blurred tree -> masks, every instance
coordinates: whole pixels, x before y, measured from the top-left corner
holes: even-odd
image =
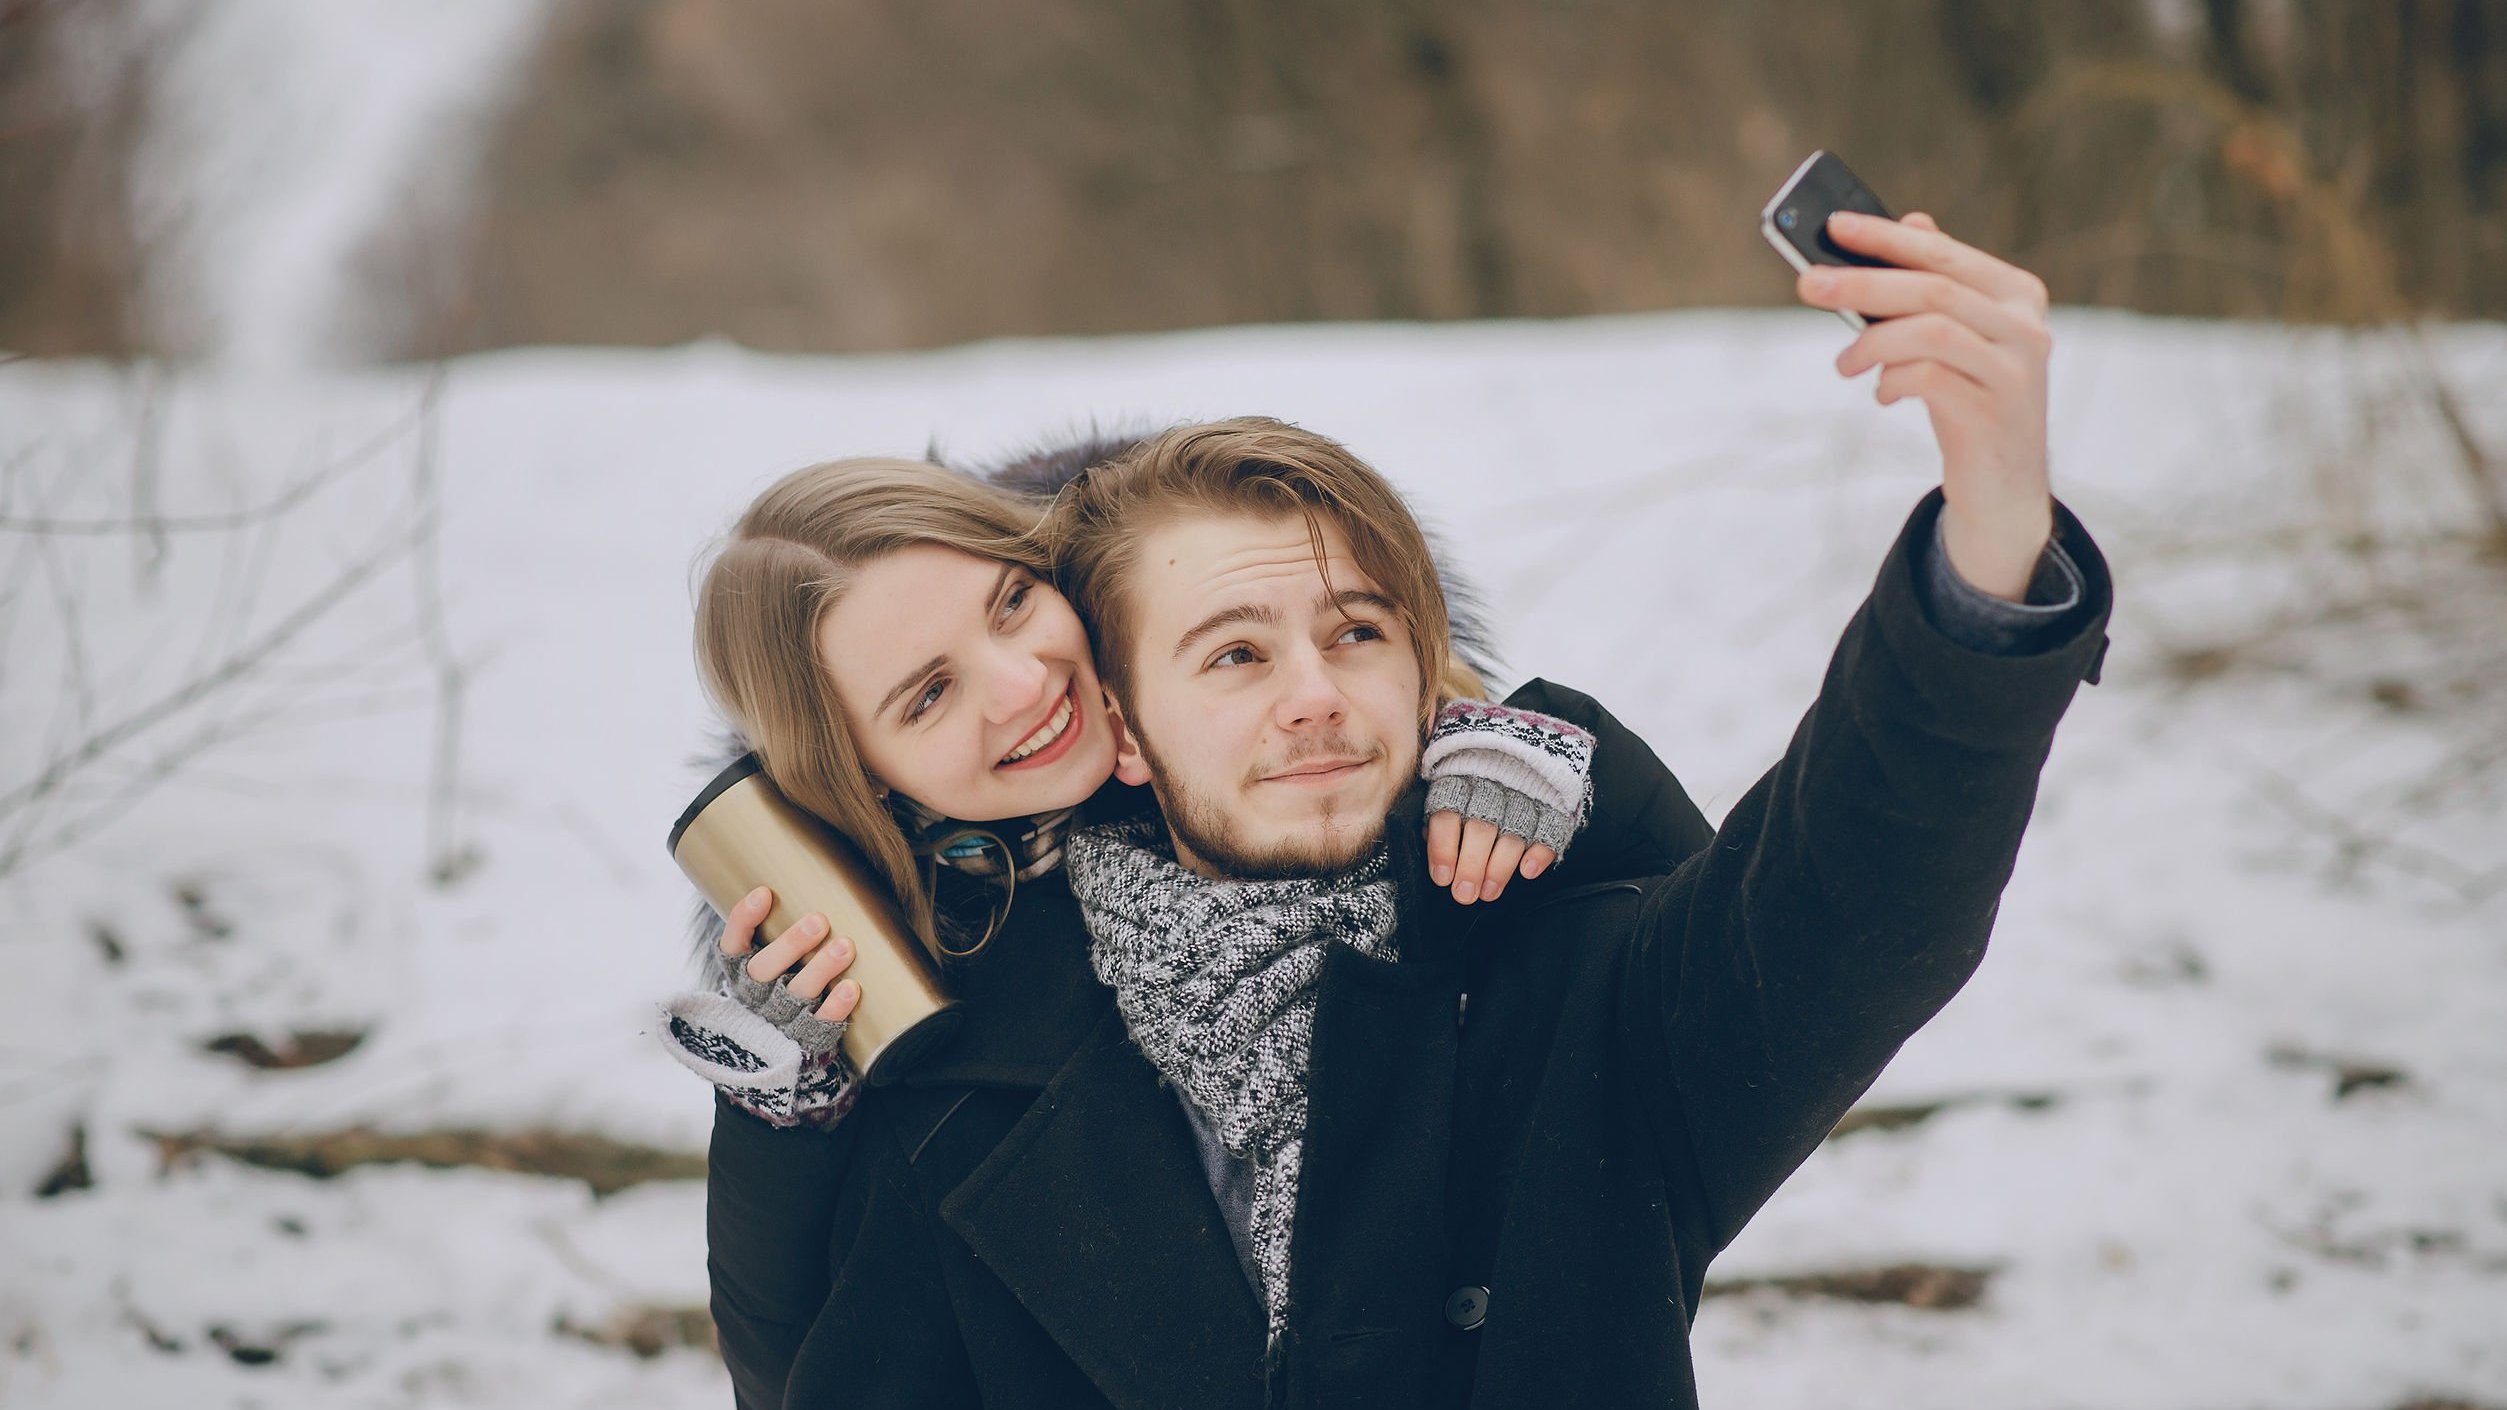
[[[106,50],[98,41],[124,8],[122,0],[0,0],[0,213],[0,347],[32,356],[128,355],[149,350],[140,299],[148,276],[132,202],[131,167],[146,109],[148,78],[143,56]]]

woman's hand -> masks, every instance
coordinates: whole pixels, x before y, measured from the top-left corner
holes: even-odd
[[[746,958],[745,970],[751,979],[768,984],[785,975],[784,987],[796,997],[813,1003],[826,996],[813,1013],[830,1022],[847,1019],[861,997],[857,982],[841,978],[856,952],[850,938],[830,935],[826,917],[813,912],[787,928],[785,933],[751,955],[756,930],[773,907],[772,890],[760,886],[747,895],[727,913],[719,947],[728,959]]]
[[[1440,887],[1449,887],[1456,902],[1468,905],[1477,900],[1495,901],[1513,876],[1538,877],[1556,858],[1549,846],[1529,843],[1525,838],[1500,831],[1495,824],[1477,818],[1465,820],[1458,811],[1446,810],[1431,814],[1426,827],[1430,876]]]
[[[2048,473],[2047,407],[2050,342],[2047,287],[2035,275],[1951,238],[1927,214],[1910,214],[1900,221],[1841,211],[1829,221],[1828,234],[1848,248],[1900,267],[1821,267],[1800,275],[1797,292],[1808,304],[1878,316],[1835,361],[1840,374],[1851,377],[1878,366],[1876,398],[1885,405],[1910,396],[1924,401],[1942,457],[1942,540],[1959,575],[1985,592],[2021,601],[2054,525]]]

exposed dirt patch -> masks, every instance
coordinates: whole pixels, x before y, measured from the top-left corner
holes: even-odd
[[[576,1338],[596,1345],[627,1350],[640,1359],[651,1359],[680,1346],[718,1352],[714,1323],[706,1306],[632,1306],[621,1309],[594,1325],[579,1324],[561,1316],[552,1329],[558,1335]]]
[[[254,1033],[233,1033],[216,1036],[200,1044],[204,1051],[233,1058],[258,1070],[286,1070],[322,1065],[340,1059],[359,1047],[367,1035],[362,1031],[334,1030],[310,1030],[286,1033],[273,1045]]]
[[[205,1154],[216,1154],[262,1168],[295,1172],[322,1180],[370,1164],[412,1163],[434,1168],[476,1168],[581,1180],[597,1195],[606,1195],[651,1181],[703,1178],[705,1156],[620,1142],[595,1134],[546,1130],[499,1132],[464,1130],[393,1133],[354,1128],[326,1133],[258,1137],[227,1135],[211,1130],[145,1134],[158,1143],[161,1168],[170,1168]]]
[[[2028,1112],[2048,1111],[2062,1103],[2060,1092],[2012,1092],[2008,1093],[1981,1093],[1952,1097],[1926,1103],[1859,1106],[1849,1111],[1835,1126],[1827,1139],[1835,1140],[1861,1132],[1902,1130],[1917,1126],[1948,1110],[1987,1105]]]
[[[1825,1271],[1757,1278],[1709,1279],[1704,1289],[1705,1298],[1767,1292],[1798,1299],[1824,1299],[1866,1304],[1895,1304],[1925,1311],[1958,1311],[1973,1308],[1982,1302],[1996,1270],[1928,1264],[1899,1264],[1876,1268]]]
[[[2266,1059],[2274,1067],[2287,1070],[2324,1072],[2333,1078],[2332,1097],[2337,1103],[2363,1091],[2411,1086],[2410,1075],[2400,1067],[2364,1058],[2323,1053],[2292,1045],[2277,1045],[2267,1051]]]

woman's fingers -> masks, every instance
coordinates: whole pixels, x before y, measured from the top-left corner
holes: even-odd
[[[734,957],[746,955],[752,947],[756,928],[771,910],[773,897],[770,888],[761,886],[752,890],[731,908],[724,918],[724,927],[718,942],[723,955]]]
[[[824,916],[813,913],[788,927],[784,933],[759,950],[747,961],[746,970],[750,977],[760,982],[770,982],[790,970],[816,949],[828,934],[828,924]]]
[[[847,937],[837,936],[828,940],[813,953],[796,976],[786,982],[787,989],[800,999],[815,1001],[830,988],[849,965],[854,955],[854,945]]]
[[[1500,836],[1491,851],[1485,886],[1484,900],[1496,901],[1516,872],[1517,868],[1524,856],[1528,845],[1526,839],[1510,833]]]
[[[827,1000],[816,1012],[817,1017],[831,1022],[847,1019],[857,1006],[861,993],[859,985],[851,979],[843,979],[835,984]]]
[[[1544,844],[1534,844],[1525,851],[1518,873],[1526,879],[1536,878],[1557,860],[1555,850]]]
[[[1500,833],[1494,824],[1474,817],[1463,825],[1456,870],[1450,887],[1455,900],[1462,904],[1471,904],[1479,898],[1487,878],[1490,853]]]
[[[1463,828],[1461,815],[1452,809],[1433,813],[1428,819],[1426,831],[1427,857],[1430,877],[1436,886],[1443,887],[1453,885]]]

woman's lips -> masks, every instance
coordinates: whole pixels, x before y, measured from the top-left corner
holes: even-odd
[[[1057,761],[1072,751],[1081,735],[1085,724],[1084,708],[1077,695],[1075,679],[1066,689],[1063,699],[1070,707],[1070,718],[1059,733],[1051,742],[1035,752],[1017,760],[996,763],[996,771],[1020,771],[1044,766]],[[1025,738],[1033,738],[1035,732],[1031,731]],[[1053,712],[1058,714],[1061,708],[1058,704]]]

